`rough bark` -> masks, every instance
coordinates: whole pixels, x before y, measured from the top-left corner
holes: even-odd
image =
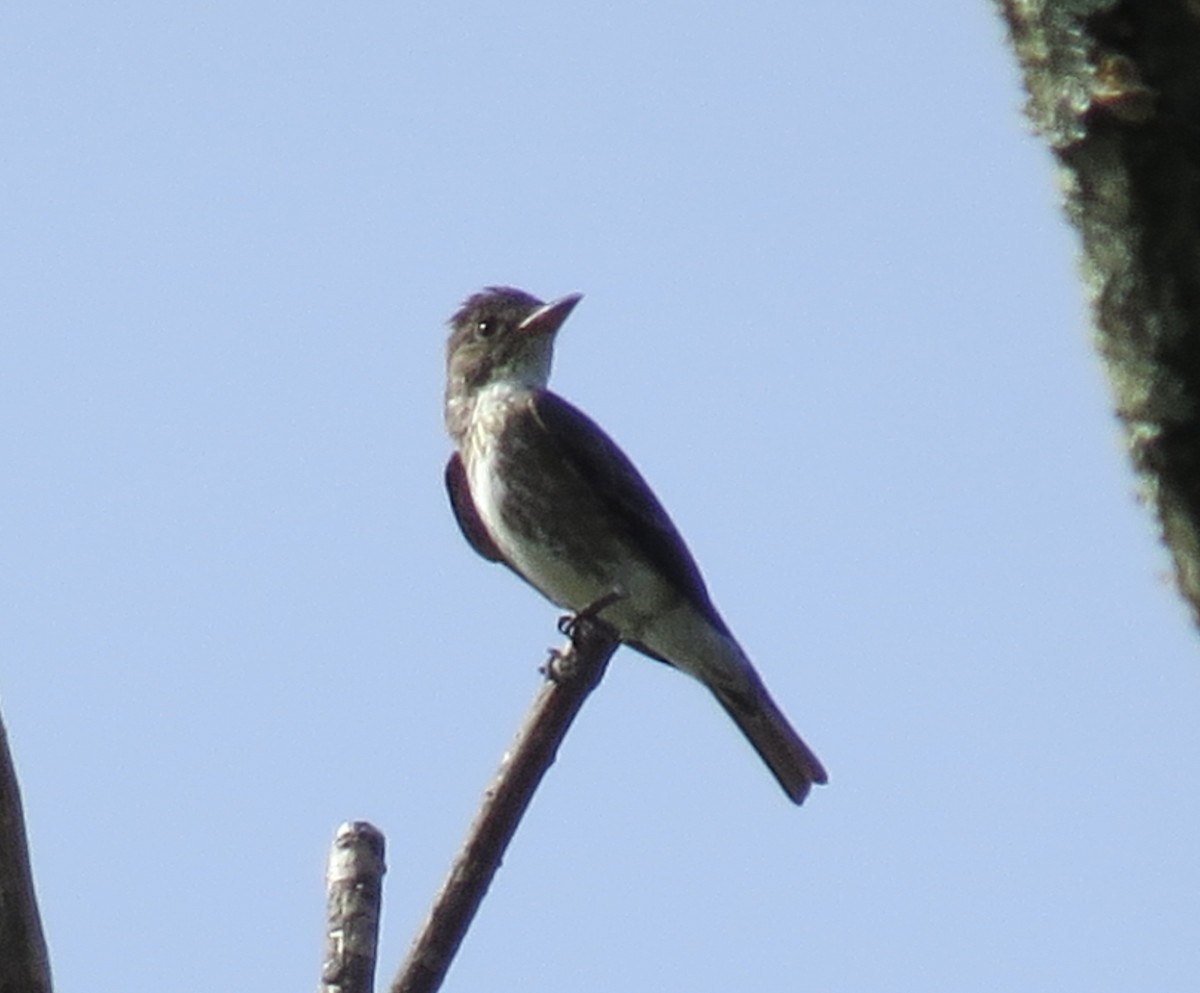
[[[1029,91],[1028,115],[1059,161],[1067,215],[1082,235],[1082,270],[1094,317],[1097,346],[1106,367],[1143,499],[1155,512],[1174,562],[1177,586],[1200,622],[1200,3],[1189,0],[998,0]]]
[[[382,894],[382,881],[385,870],[385,840],[381,832],[368,822],[347,822],[339,828],[329,855],[327,874],[327,916],[326,945],[319,993],[372,993],[376,966]]]

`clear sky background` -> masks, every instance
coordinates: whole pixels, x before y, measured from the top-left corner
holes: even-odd
[[[0,10],[2,327],[0,338],[0,691],[23,786],[42,908],[60,991],[306,990],[319,978],[325,850],[340,821],[369,818],[389,836],[381,980],[390,979],[537,684],[558,611],[502,569],[477,559],[458,534],[441,488],[444,321],[465,295],[489,283],[512,283],[542,296],[586,293],[559,340],[554,386],[604,424],[641,466],[692,545],[720,609],[833,778],[796,810],[699,684],[626,650],[618,655],[544,784],[450,976],[446,990],[798,991],[1187,990],[1200,974],[1200,648],[1127,465],[1089,331],[1049,154],[1027,133],[1017,75],[990,3],[871,4],[565,3],[10,2]]]

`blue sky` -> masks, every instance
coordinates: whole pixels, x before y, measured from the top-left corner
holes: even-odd
[[[381,976],[391,977],[536,686],[557,611],[461,541],[442,492],[442,323],[465,295],[491,282],[586,296],[560,335],[554,386],[604,424],[640,465],[690,541],[717,603],[781,703],[829,767],[832,782],[795,810],[698,684],[627,651],[618,655],[550,773],[450,976],[446,990],[1186,990],[1198,974],[1200,722],[1197,641],[1127,464],[1089,332],[1051,162],[1019,114],[1022,94],[991,5],[611,4],[588,11],[561,4],[15,3],[0,13],[2,252],[0,693],[23,784],[42,906],[60,990],[311,989],[319,975],[325,850],[341,820],[371,819],[390,839]]]

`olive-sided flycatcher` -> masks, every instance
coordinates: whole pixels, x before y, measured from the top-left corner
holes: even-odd
[[[692,555],[651,489],[617,445],[588,417],[547,388],[556,333],[581,297],[576,293],[547,304],[518,289],[493,287],[469,297],[451,319],[447,352],[446,425],[458,448],[447,464],[446,480],[452,506],[465,537],[482,557],[505,564],[557,605],[578,613],[611,593],[619,596],[599,614],[617,630],[622,641],[653,658],[688,672],[707,686],[749,740],[793,802],[801,803],[813,783],[826,783],[826,772],[771,698],[756,671],[714,607]]]

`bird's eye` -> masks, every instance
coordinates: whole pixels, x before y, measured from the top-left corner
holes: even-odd
[[[492,319],[483,319],[478,322],[476,327],[477,335],[481,338],[489,338],[494,334],[498,326],[496,321]]]

